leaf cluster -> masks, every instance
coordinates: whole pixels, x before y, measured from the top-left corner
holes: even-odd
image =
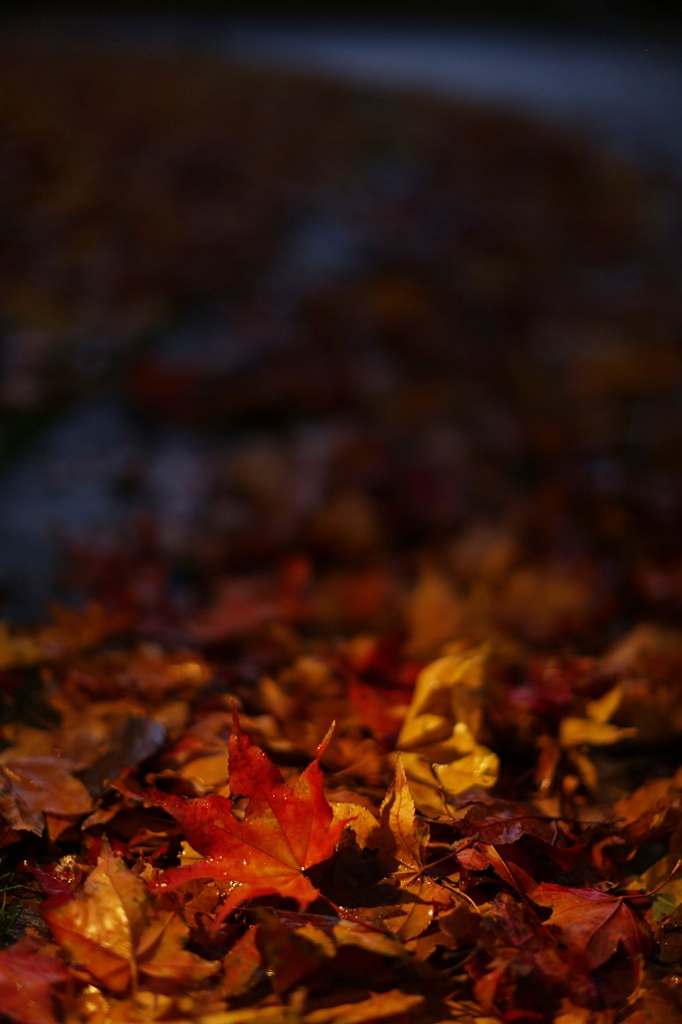
[[[0,953],[2,1012],[16,1024],[189,1021],[211,1024],[268,1020],[319,1024],[376,1020],[601,1022],[638,1021],[656,1005],[672,1022],[680,1017],[675,985],[682,958],[682,775],[671,752],[668,770],[648,776],[638,740],[638,697],[630,673],[678,656],[667,633],[639,630],[597,659],[546,658],[509,641],[458,641],[439,658],[417,665],[386,637],[333,640],[287,659],[278,653],[279,668],[249,687],[225,684],[220,652],[139,643],[108,650],[111,625],[100,615],[98,637],[70,626],[72,640],[41,654],[43,701],[54,709],[55,724],[40,729],[18,721],[5,725],[0,764],[2,843],[18,866],[3,893],[5,920],[29,904],[38,910],[22,939]],[[255,653],[266,640],[258,630],[243,642]],[[13,672],[29,672],[23,648],[15,654]]]

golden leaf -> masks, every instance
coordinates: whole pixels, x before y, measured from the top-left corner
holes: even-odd
[[[397,754],[394,779],[381,806],[381,822],[367,840],[367,845],[379,851],[380,856],[399,873],[407,871],[411,875],[422,868],[429,835],[428,826],[415,823],[415,805],[411,794],[401,755]]]
[[[74,962],[87,969],[89,973],[113,993],[124,994],[139,972],[149,977],[171,981],[175,987],[204,981],[218,970],[218,965],[182,948],[190,930],[176,912],[155,910],[143,884],[112,851],[105,837],[97,865],[85,882],[82,895],[67,903],[47,909],[45,916],[52,933]]]
[[[606,746],[614,744],[623,739],[631,738],[637,735],[637,729],[633,727],[621,728],[610,723],[572,717],[566,717],[561,721],[559,729],[559,742],[564,747],[580,746],[584,744],[596,746]]]
[[[436,652],[443,643],[456,637],[461,629],[465,607],[461,599],[445,576],[436,567],[425,567],[421,573],[416,586],[408,600],[407,615],[409,635],[406,651],[411,656],[429,655]]]
[[[378,828],[377,820],[368,808],[353,802],[333,802],[334,821],[345,820],[355,833],[358,846],[362,849],[372,845],[369,841]]]
[[[457,651],[426,666],[419,675],[413,698],[397,743],[398,750],[403,751],[404,767],[414,801],[421,812],[434,817],[445,812],[442,790],[453,796],[474,785],[491,786],[497,781],[499,761],[494,753],[477,740],[482,721],[481,695],[485,680],[485,666],[489,652],[488,645],[483,644],[475,648]]]
[[[589,702],[586,709],[588,718],[597,723],[603,724],[609,721],[618,709],[621,703],[623,696],[623,686],[619,683],[606,693],[599,699]]]
[[[379,994],[372,994],[370,998],[356,1003],[347,1003],[314,1011],[303,1018],[304,1024],[359,1024],[384,1018],[415,1012],[425,1001],[423,996],[406,994],[397,989]]]
[[[499,759],[496,754],[483,746],[477,745],[477,749],[471,753],[448,764],[434,764],[433,769],[444,791],[446,798],[460,793],[474,785],[489,788],[496,783],[499,772]]]
[[[97,864],[85,883],[82,896],[62,905],[50,908],[45,913],[46,920],[55,938],[65,949],[73,961],[87,967],[89,973],[113,992],[124,993],[136,974],[135,949],[147,921],[147,894],[143,883],[133,875],[121,858],[115,857],[105,837]]]

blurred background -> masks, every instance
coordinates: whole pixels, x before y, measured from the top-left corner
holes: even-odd
[[[466,622],[469,630],[511,629],[540,645],[559,638],[585,646],[639,618],[675,619],[682,604],[682,44],[675,11],[662,3],[428,5],[385,12],[379,5],[316,22],[302,4],[283,14],[261,7],[119,4],[96,16],[85,6],[24,5],[0,25],[0,576],[2,615],[17,623],[41,620],[50,596],[71,603],[93,594],[106,604],[132,607],[150,636],[191,635],[218,644],[278,617],[300,628],[401,628],[414,654],[428,653]]]

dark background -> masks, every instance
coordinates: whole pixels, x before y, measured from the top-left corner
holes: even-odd
[[[561,562],[557,586],[591,610],[603,588],[638,616],[641,598],[677,613],[682,604],[682,426],[681,291],[682,211],[677,170],[678,113],[680,13],[667,3],[593,2],[332,3],[321,10],[310,3],[34,2],[4,4],[6,61],[0,63],[0,138],[9,156],[0,160],[0,246],[6,322],[0,328],[0,614],[18,622],[43,619],[48,596],[79,600],[85,589],[107,598],[110,578],[137,578],[143,541],[172,572],[174,602],[201,601],[221,578],[270,567],[287,552],[311,549],[332,570],[408,552],[408,571],[423,539],[445,544],[480,526],[514,542],[527,560]],[[485,37],[464,65],[479,84],[496,75],[498,52],[514,56],[501,79],[528,81],[543,101],[524,112],[524,91],[482,90],[474,104],[419,97],[419,71],[400,96],[382,86],[287,79],[296,62],[296,33],[391,35],[409,40],[425,36]],[[219,62],[248,52],[250,29],[282,29],[279,53],[252,50],[256,77],[229,91]],[[633,136],[626,152],[652,171],[649,186],[607,151]],[[62,550],[77,546],[84,581],[63,569]],[[234,94],[249,116],[222,120],[220,104]],[[102,46],[110,71],[100,80],[101,63],[88,47]],[[579,574],[596,565],[595,596]],[[363,67],[381,70],[380,46]],[[310,167],[325,186],[310,191]],[[561,126],[575,112],[576,136]]]
[[[670,0],[522,0],[455,0],[447,3],[442,0],[403,0],[362,2],[350,0],[329,0],[323,5],[307,0],[294,0],[284,4],[266,0],[202,0],[196,3],[185,0],[113,0],[97,3],[87,0],[56,1],[42,0],[5,0],[1,7],[9,14],[22,15],[30,14],[107,13],[134,14],[230,15],[249,18],[266,17],[281,20],[299,16],[312,16],[317,20],[333,18],[347,20],[396,19],[423,20],[520,22],[564,29],[619,30],[634,31],[657,26],[667,29],[672,25],[678,28],[682,22],[680,4]]]

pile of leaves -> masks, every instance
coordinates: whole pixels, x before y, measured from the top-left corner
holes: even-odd
[[[79,613],[56,608],[53,625],[30,632],[7,631],[3,640],[4,748],[0,754],[0,841],[4,858],[0,992],[1,1012],[15,1024],[296,1021],[311,1024],[374,1021],[551,1022],[574,1024],[682,1019],[678,995],[682,957],[682,776],[677,745],[682,719],[682,634],[661,626],[641,625],[597,656],[544,650],[490,619],[481,639],[480,596],[463,599],[457,629],[445,614],[447,582],[431,573],[407,594],[402,627],[381,632],[325,631],[312,582],[293,592],[291,564],[278,591],[256,598],[240,619],[225,600],[198,619],[166,623],[165,642],[140,635],[133,607],[113,613],[92,604]]]

